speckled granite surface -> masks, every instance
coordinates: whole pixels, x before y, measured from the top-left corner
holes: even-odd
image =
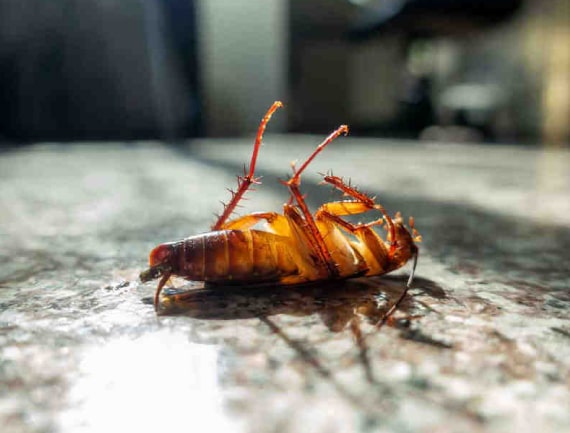
[[[157,143],[68,145],[46,144],[0,152],[0,431],[5,432],[199,431],[204,432],[570,432],[570,169],[570,152],[509,147],[442,145],[341,138],[315,160],[302,185],[312,207],[333,198],[329,188],[319,186],[317,173],[331,169],[372,194],[392,213],[412,214],[424,239],[415,283],[392,325],[376,330],[373,325],[387,304],[401,292],[409,268],[390,276],[301,289],[236,289],[221,293],[178,281],[180,290],[191,289],[182,305],[163,300],[170,315],[157,317],[150,302],[155,284],[139,284],[136,276],[145,267],[149,250],[158,243],[206,231],[249,154],[250,140],[202,141],[171,147]],[[288,195],[275,179],[287,177],[289,160],[305,158],[320,137],[269,136],[258,163],[264,184],[250,197],[243,211],[278,210]]]

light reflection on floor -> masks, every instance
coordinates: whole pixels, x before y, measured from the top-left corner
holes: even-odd
[[[171,433],[181,431],[191,431],[198,427],[200,431],[216,431],[231,432],[240,430],[238,425],[224,414],[222,397],[217,375],[218,349],[214,346],[191,343],[185,335],[164,331],[134,339],[124,337],[85,350],[79,369],[80,375],[71,386],[68,407],[73,408],[61,414],[60,425],[63,431],[84,432],[126,431],[147,432],[167,431]]]

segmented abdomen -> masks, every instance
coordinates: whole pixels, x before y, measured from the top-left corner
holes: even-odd
[[[291,247],[287,238],[264,231],[252,230],[222,230],[186,238],[177,244],[179,263],[178,275],[194,280],[222,283],[245,283],[278,280],[280,277],[297,273],[298,269],[290,253]]]

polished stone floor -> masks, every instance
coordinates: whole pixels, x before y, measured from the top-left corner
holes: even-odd
[[[171,146],[155,142],[134,143],[42,144],[0,151],[0,431],[8,433],[31,432],[286,432],[570,432],[570,153],[566,150],[388,141],[348,137],[336,140],[309,168],[301,186],[312,209],[339,197],[319,183],[319,174],[330,170],[375,196],[391,214],[413,215],[423,239],[414,286],[389,325],[377,330],[375,324],[405,285],[410,265],[392,275],[300,288],[241,288],[214,290],[177,280],[178,291],[165,292],[163,315],[157,316],[151,303],[156,282],[141,284],[137,277],[147,264],[148,253],[156,244],[207,231],[228,195],[252,150],[250,140],[200,140]],[[302,161],[319,141],[319,136],[269,136],[260,154],[259,169],[264,183],[251,192],[239,213],[279,209],[289,196],[278,180],[288,177],[290,160]]]

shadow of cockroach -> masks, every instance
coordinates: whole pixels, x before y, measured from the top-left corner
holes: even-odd
[[[266,317],[282,314],[296,316],[319,315],[325,325],[333,332],[341,332],[356,315],[374,323],[380,322],[393,302],[405,288],[407,276],[384,276],[325,282],[325,283],[290,286],[277,285],[256,287],[205,285],[201,283],[189,282],[176,289],[164,289],[159,311],[159,315],[182,315],[205,320],[233,320]],[[426,314],[429,309],[426,305],[413,298],[419,293],[438,299],[448,298],[442,287],[430,280],[422,278],[416,278],[408,295],[399,306],[398,310],[409,316],[416,318]],[[404,325],[410,321],[391,321],[395,325]]]

